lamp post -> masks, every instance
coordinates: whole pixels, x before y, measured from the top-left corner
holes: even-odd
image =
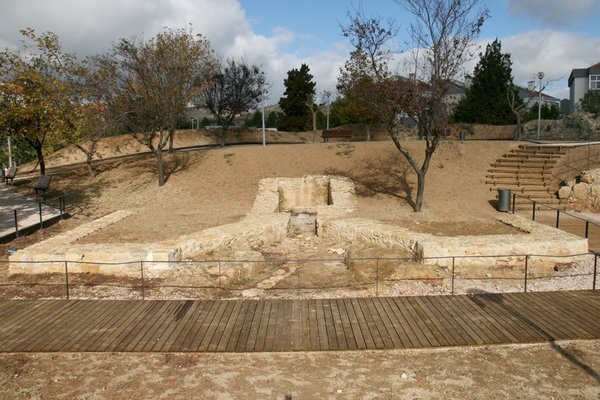
[[[542,92],[543,88],[542,87],[542,80],[545,76],[544,72],[539,71],[537,75],[540,84],[539,89],[538,111],[537,132],[537,138],[538,142],[540,140],[541,122],[541,112]]]
[[[266,137],[265,118],[265,113],[264,94],[264,88],[261,88],[262,106],[262,145],[265,146],[266,146]]]

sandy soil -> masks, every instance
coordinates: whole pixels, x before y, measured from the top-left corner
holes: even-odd
[[[600,397],[600,341],[571,341],[546,344],[384,351],[238,354],[186,354],[78,353],[56,354],[0,354],[0,399],[220,399],[457,399],[596,399]]]
[[[600,397],[600,341],[580,341],[535,345],[419,350],[272,354],[0,354],[0,399],[143,399],[150,398],[247,399],[353,399],[524,398],[591,399]],[[239,147],[233,146],[205,151],[178,153],[166,159],[170,175],[165,187],[158,188],[152,157],[101,164],[98,178],[90,179],[84,167],[59,174],[53,181],[53,189],[68,192],[67,204],[72,217],[47,229],[0,246],[0,251],[21,248],[118,209],[136,209],[135,215],[86,239],[95,242],[144,242],[165,239],[240,219],[250,210],[260,178],[276,176],[298,177],[309,174],[335,173],[351,177],[357,185],[359,208],[352,216],[368,217],[436,234],[494,233],[501,229],[493,222],[495,194],[485,184],[485,174],[491,162],[519,144],[514,142],[483,141],[445,142],[434,156],[428,176],[424,211],[415,215],[409,204],[414,186],[414,176],[390,141],[367,142]],[[102,148],[103,157],[135,151],[135,143],[117,141]],[[78,160],[74,153],[64,152],[49,161],[51,166]],[[199,143],[190,134],[178,137],[178,145],[186,146]],[[418,154],[422,153],[422,143],[415,141],[407,145]],[[21,189],[28,192],[28,183],[21,181]],[[279,141],[290,139],[279,133]],[[309,135],[300,141],[310,141]]]

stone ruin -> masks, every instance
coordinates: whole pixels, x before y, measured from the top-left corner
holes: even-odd
[[[232,250],[262,247],[271,243],[279,243],[289,237],[312,237],[351,246],[360,242],[408,255],[420,262],[448,267],[452,264],[452,256],[479,256],[471,262],[501,265],[520,264],[522,260],[499,256],[534,254],[540,262],[545,257],[578,255],[588,253],[588,244],[586,239],[513,215],[502,214],[497,219],[518,229],[521,234],[446,237],[414,232],[404,228],[369,219],[351,217],[357,206],[354,184],[349,178],[335,176],[305,176],[300,178],[269,178],[260,180],[257,195],[250,213],[241,221],[207,229],[164,242],[143,244],[127,243],[121,245],[89,244],[77,244],[77,240],[101,228],[131,215],[132,211],[118,211],[68,232],[28,247],[9,256],[9,274],[64,272],[64,261],[70,261],[69,271],[75,273],[84,272],[110,274],[120,276],[139,276],[139,262],[143,260],[148,276],[161,276],[182,267],[182,261],[206,257],[222,249]],[[577,261],[577,256],[573,260],[563,259],[564,262]]]

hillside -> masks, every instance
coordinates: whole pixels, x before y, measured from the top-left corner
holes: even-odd
[[[53,181],[53,189],[67,192],[67,205],[74,218],[64,223],[64,227],[75,225],[120,209],[136,209],[135,215],[104,230],[100,235],[101,241],[142,242],[168,239],[209,227],[239,220],[251,209],[259,180],[266,177],[297,177],[313,174],[336,174],[351,177],[356,184],[360,208],[350,216],[366,217],[436,233],[465,234],[488,229],[495,211],[490,202],[496,196],[485,184],[485,175],[490,163],[518,144],[514,142],[489,141],[445,141],[434,156],[427,179],[424,212],[415,214],[406,199],[414,187],[415,175],[390,140],[374,142],[348,142],[258,146],[233,146],[188,152],[180,152],[167,157],[167,166],[171,174],[165,186],[158,188],[154,157],[130,159],[101,164],[99,176],[91,180],[84,167],[58,174]],[[49,165],[55,165],[79,160],[74,151],[65,150],[50,158]],[[127,136],[110,139],[112,147],[122,150],[134,145]],[[423,142],[411,141],[406,144],[419,157],[423,152]],[[180,134],[177,146],[190,145],[192,141]]]

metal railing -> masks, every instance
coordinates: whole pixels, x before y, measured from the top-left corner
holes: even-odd
[[[590,239],[590,227],[596,227],[600,232],[600,222],[596,222],[578,215],[574,214],[571,212],[557,208],[538,202],[527,197],[512,193],[512,213],[516,214],[516,207],[517,199],[521,199],[531,204],[531,218],[534,222],[538,216],[538,212],[544,209],[555,214],[554,225],[557,229],[561,229],[561,215],[577,220],[582,222],[583,232],[581,236],[587,239]],[[592,251],[599,251],[600,249],[593,248]]]
[[[39,217],[39,225],[18,228],[22,216],[26,213],[29,217],[32,213],[32,207],[24,206],[18,207],[13,209],[8,218],[13,220],[14,232],[14,237],[19,237],[23,230],[35,228],[35,226],[39,226],[39,230],[44,228],[44,219],[43,206],[56,208],[50,205],[50,202],[54,200],[58,200],[58,209],[59,213],[58,217],[62,220],[66,214],[65,194],[61,193],[60,195],[46,198],[38,197],[34,200],[37,205],[37,214]]]
[[[464,256],[426,258],[422,259],[395,257],[310,259],[233,260],[212,260],[169,262],[142,261],[119,263],[101,263],[66,261],[50,261],[42,262],[10,261],[9,273],[3,283],[0,279],[0,298],[142,298],[180,298],[277,297],[297,297],[380,296],[442,294],[463,294],[487,292],[590,289],[596,290],[598,258],[597,252],[564,256],[555,256],[526,254],[518,255]]]

